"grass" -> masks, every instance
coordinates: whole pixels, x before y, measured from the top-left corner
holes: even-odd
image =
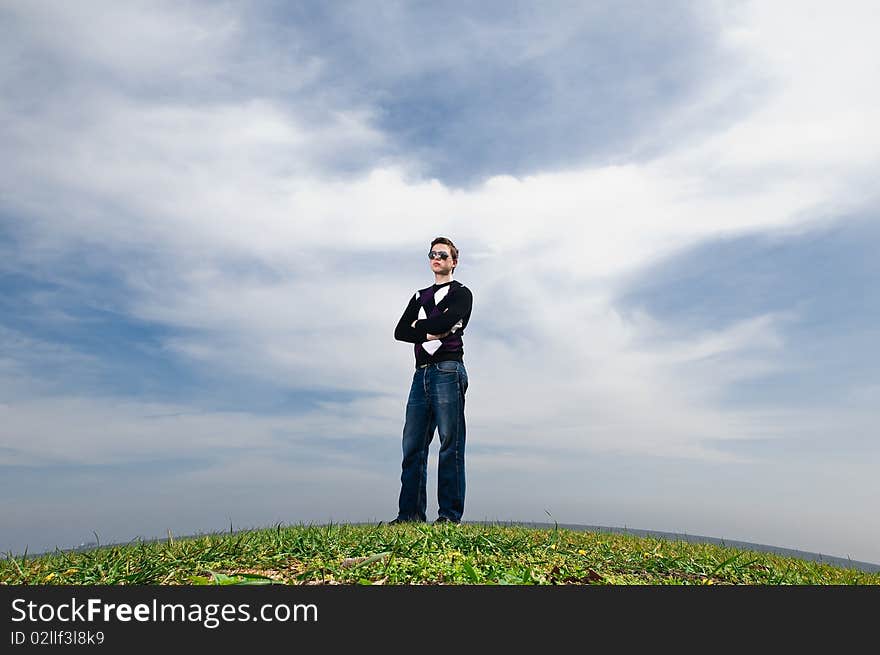
[[[479,524],[444,525],[410,524],[400,526],[347,524],[278,526],[267,529],[175,539],[101,547],[86,551],[60,551],[38,556],[7,556],[0,561],[0,584],[19,585],[383,584],[387,585],[440,584],[584,585],[880,585],[880,575],[806,560],[712,545],[608,533]]]

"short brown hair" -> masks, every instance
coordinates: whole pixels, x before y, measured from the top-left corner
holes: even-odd
[[[431,250],[437,244],[443,244],[449,246],[451,256],[453,261],[457,261],[459,256],[459,252],[457,248],[451,240],[445,237],[436,237],[431,243]],[[455,267],[454,265],[453,271]]]

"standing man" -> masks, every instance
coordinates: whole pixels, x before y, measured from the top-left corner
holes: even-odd
[[[395,339],[414,344],[415,370],[407,403],[402,442],[403,455],[398,517],[391,524],[426,521],[426,484],[428,451],[436,427],[440,441],[437,494],[439,507],[436,523],[459,523],[464,510],[465,488],[464,450],[465,446],[465,423],[464,408],[468,379],[463,360],[463,333],[471,316],[472,292],[459,282],[452,279],[459,253],[452,241],[443,236],[432,240],[428,256],[435,281],[433,285],[415,292],[395,329]]]

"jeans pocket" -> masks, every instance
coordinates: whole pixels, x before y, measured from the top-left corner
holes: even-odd
[[[445,373],[458,373],[459,367],[458,362],[454,361],[442,361],[437,363],[437,367],[438,371]]]

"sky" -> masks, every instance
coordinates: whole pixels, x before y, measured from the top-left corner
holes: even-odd
[[[464,339],[468,375],[465,521],[551,521],[705,535],[880,563],[880,443],[880,299],[880,194],[880,46],[873,35],[880,13],[876,2],[297,2],[0,1],[0,551],[15,553],[282,524],[386,521],[396,517],[404,410],[413,368],[412,346],[393,340],[394,327],[414,290],[433,283],[426,254],[433,237],[448,236],[461,250],[455,278],[472,289],[475,306]],[[429,521],[436,516],[436,438],[429,458]]]

